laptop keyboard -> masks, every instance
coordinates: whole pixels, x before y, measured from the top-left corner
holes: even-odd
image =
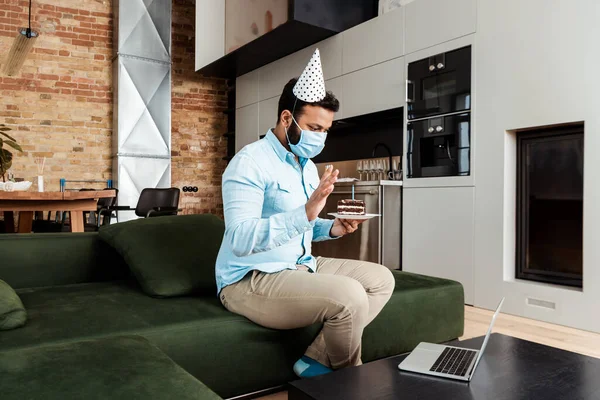
[[[440,373],[458,376],[465,376],[473,358],[474,358],[478,352],[471,350],[446,347],[431,368],[430,371]]]

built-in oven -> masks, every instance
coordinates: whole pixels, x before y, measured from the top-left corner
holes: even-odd
[[[406,179],[452,176],[469,176],[471,172],[470,150],[471,134],[471,45],[412,62],[408,64],[407,97],[406,165],[405,175]]]
[[[463,113],[411,121],[407,125],[407,165],[406,178],[420,178],[442,176],[470,176],[470,112]]]
[[[408,64],[407,81],[407,119],[415,119],[444,114],[467,110],[471,109],[471,45],[451,51],[439,54],[413,62]]]

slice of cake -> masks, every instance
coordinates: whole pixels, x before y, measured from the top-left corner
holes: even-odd
[[[362,200],[354,200],[349,199],[343,200],[338,201],[337,208],[337,213],[341,215],[365,215],[366,211],[365,210],[365,202]]]

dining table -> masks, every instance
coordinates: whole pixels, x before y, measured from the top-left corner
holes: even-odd
[[[3,212],[7,232],[13,233],[15,225],[14,215],[18,211],[18,233],[30,233],[32,228],[34,213],[39,212],[65,211],[70,212],[70,226],[72,232],[84,232],[84,212],[92,212],[97,211],[97,203],[100,198],[112,198],[116,197],[116,190],[105,189],[105,190],[46,192],[39,192],[17,191],[10,192],[4,191],[0,191],[0,212]]]

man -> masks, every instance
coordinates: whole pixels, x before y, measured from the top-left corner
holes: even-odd
[[[222,187],[226,230],[216,264],[216,279],[221,302],[228,310],[242,315],[260,325],[274,329],[294,329],[320,322],[324,324],[322,331],[293,368],[300,378],[320,375],[336,369],[360,364],[362,331],[381,310],[391,296],[395,280],[387,267],[362,261],[316,258],[311,255],[311,242],[338,238],[356,231],[360,220],[325,220],[318,217],[334,187],[339,172],[329,166],[320,179],[311,159],[323,149],[328,130],[339,107],[339,102],[331,92],[325,92],[318,49],[299,80],[292,79],[285,87],[279,101],[277,125],[261,140],[245,147],[233,159],[224,173]]]

